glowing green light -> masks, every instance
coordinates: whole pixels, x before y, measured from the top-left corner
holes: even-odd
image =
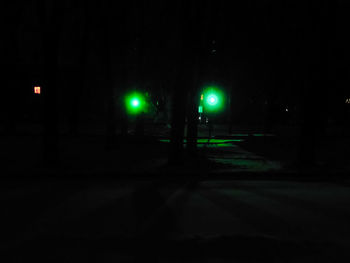
[[[134,93],[130,93],[125,96],[125,103],[128,114],[134,115],[139,114],[146,111],[146,107],[147,105],[145,97],[142,93],[136,92],[132,92]]]
[[[138,99],[133,99],[132,102],[132,106],[137,107],[141,104],[140,103]]]
[[[232,146],[233,143],[240,142],[244,142],[244,140],[242,139],[232,139],[228,140],[218,139],[211,139],[210,142],[212,144],[221,145],[225,145]],[[200,144],[206,144],[208,143],[208,139],[197,139],[197,143]],[[159,139],[160,142],[166,143],[170,143],[170,140],[168,139]],[[184,138],[183,143],[187,143],[187,139],[185,139]]]
[[[214,94],[210,94],[207,99],[208,104],[212,106],[216,105],[218,102],[218,97]]]
[[[224,108],[225,102],[225,98],[224,94],[222,90],[214,86],[210,86],[212,87],[208,87],[203,91],[204,99],[204,112],[209,113],[217,113],[223,110]]]

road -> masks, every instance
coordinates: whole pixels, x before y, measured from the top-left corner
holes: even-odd
[[[33,258],[36,262],[122,262],[153,261],[157,258],[161,262],[252,262],[305,262],[341,262],[342,255],[348,251],[350,242],[350,183],[342,181],[296,181],[259,180],[191,181],[182,180],[134,181],[95,181],[49,179],[44,181],[2,182],[1,198],[4,202],[1,247],[7,262],[26,262]]]

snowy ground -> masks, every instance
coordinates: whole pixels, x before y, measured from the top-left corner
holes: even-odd
[[[38,262],[177,262],[347,262],[350,240],[350,201],[349,182],[260,181],[252,180],[224,181],[160,182],[132,181],[113,182],[95,181],[51,180],[36,182],[6,182],[2,184],[1,198],[5,201],[2,209],[5,221],[1,226],[1,238],[2,256],[6,256],[3,262],[27,262],[32,259]]]
[[[169,139],[168,135],[169,127],[156,128],[159,133],[157,137],[152,137],[151,141],[144,142],[135,141],[130,134],[128,141],[122,140],[120,146],[109,151],[105,149],[105,137],[101,134],[92,134],[88,129],[78,137],[72,137],[64,134],[60,136],[60,160],[57,166],[49,171],[42,168],[43,155],[42,150],[42,137],[37,134],[28,135],[24,133],[16,136],[0,136],[0,144],[1,148],[0,155],[2,171],[6,172],[27,174],[44,174],[48,172],[62,175],[83,174],[118,173],[144,173],[185,172],[189,167],[180,167],[165,169],[167,162]],[[193,172],[193,169],[200,169],[206,172],[228,173],[245,172],[274,172],[279,171],[296,172],[295,164],[298,148],[298,137],[289,134],[281,135],[261,133],[258,127],[235,127],[229,135],[226,126],[216,126],[213,135],[208,144],[207,126],[199,126],[199,153],[218,165],[201,166],[203,164],[195,165],[186,172]],[[313,168],[311,172],[326,172],[347,173],[350,169],[350,164],[347,158],[350,154],[350,140],[346,137],[327,136],[318,140],[316,152],[317,166]],[[148,130],[147,134],[153,131]]]
[[[325,138],[318,153],[322,158],[334,164],[331,170],[315,169],[309,174],[299,174],[285,166],[295,152],[295,138],[270,135],[264,136],[256,130],[249,131],[240,129],[229,135],[219,135],[208,142],[207,138],[199,138],[199,153],[209,158],[180,166],[167,166],[167,138],[163,136],[151,142],[137,143],[132,138],[110,151],[105,151],[104,136],[86,135],[76,138],[65,136],[60,137],[60,151],[61,159],[56,169],[44,170],[41,165],[42,153],[42,137],[35,135],[5,136],[0,137],[2,169],[0,198],[3,202],[2,209],[4,222],[0,227],[2,235],[0,239],[2,262],[27,262],[33,259],[37,262],[167,262],[341,262],[341,257],[349,251],[350,231],[348,224],[350,217],[350,200],[349,181],[346,176],[347,138]],[[334,168],[343,168],[343,177],[334,177],[331,171],[338,171]],[[205,135],[205,126],[199,135]],[[136,180],[131,174],[139,175]],[[321,176],[326,172],[328,177]]]

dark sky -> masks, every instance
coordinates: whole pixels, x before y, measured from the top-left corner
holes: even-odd
[[[141,66],[146,80],[153,79],[161,72],[171,78],[176,68],[176,63],[179,57],[188,57],[197,54],[206,66],[203,70],[213,78],[219,78],[234,82],[254,90],[265,88],[263,92],[283,93],[310,74],[309,69],[316,65],[327,67],[327,78],[333,81],[334,86],[345,86],[349,70],[348,61],[349,57],[347,36],[348,28],[347,4],[343,1],[279,1],[265,0],[227,1],[127,1],[122,3],[118,1],[81,1],[67,1],[57,1],[60,28],[59,33],[59,62],[62,68],[73,68],[79,66],[79,56],[83,45],[87,44],[88,56],[87,62],[97,75],[103,73],[104,56],[107,49],[112,51],[110,57],[115,71],[120,69],[118,65],[127,65],[131,77]],[[3,63],[7,64],[27,66],[32,69],[34,65],[43,65],[42,26],[40,18],[43,14],[37,9],[39,1],[22,1],[14,0],[4,4],[2,22],[4,39],[2,45]],[[53,14],[49,7],[46,14],[49,22]],[[85,26],[87,26],[87,38],[82,41]],[[55,1],[44,1],[49,4]]]

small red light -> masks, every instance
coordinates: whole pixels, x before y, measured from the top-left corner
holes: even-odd
[[[39,86],[35,86],[34,89],[34,93],[37,94],[41,94],[41,87]]]

